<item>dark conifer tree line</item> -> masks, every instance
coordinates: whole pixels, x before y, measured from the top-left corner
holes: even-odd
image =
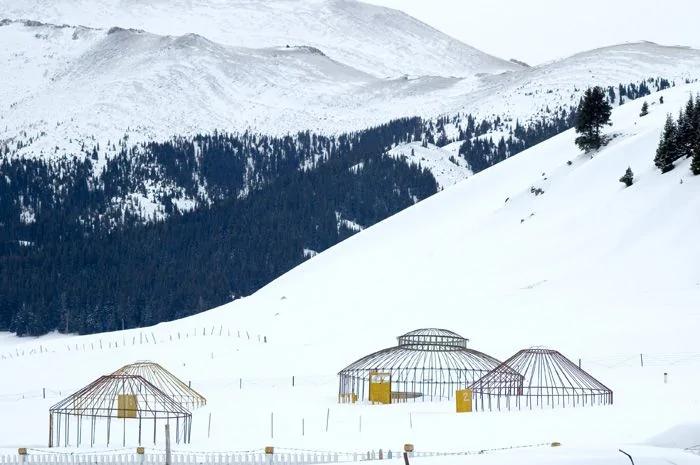
[[[347,221],[367,227],[437,192],[435,178],[423,168],[383,155],[393,144],[413,138],[421,120],[400,120],[385,126],[338,138],[333,144],[310,134],[300,144],[284,141],[289,152],[316,146],[311,169],[299,169],[298,160],[293,164],[283,155],[269,159],[270,165],[289,163],[290,169],[278,169],[276,177],[251,189],[245,197],[232,196],[190,213],[175,214],[165,221],[114,228],[93,220],[90,233],[80,229],[78,218],[53,219],[32,231],[33,245],[27,246],[7,239],[0,261],[0,327],[22,334],[40,334],[53,330],[87,333],[148,325],[189,315],[249,294],[306,259],[305,250],[322,251],[355,233]],[[217,135],[153,145],[140,156],[115,158],[105,173],[117,177],[132,170],[124,167],[135,162],[145,170],[159,168],[172,178],[181,177],[179,185],[187,187],[195,161],[193,143],[216,148],[204,176],[222,191],[239,187],[240,178],[232,175],[241,171],[224,154],[232,147],[239,149],[240,139]],[[101,198],[108,198],[121,188],[120,182],[109,182],[109,188],[98,190]],[[63,228],[73,232],[53,239],[43,233]],[[82,181],[73,181],[70,185],[77,193]],[[148,164],[161,156],[160,163]],[[125,175],[124,183],[133,178]]]
[[[676,161],[685,158],[692,158],[691,165],[692,172],[696,175],[700,174],[700,96],[691,97],[676,119],[669,113],[654,160],[656,166],[664,173],[674,170]]]

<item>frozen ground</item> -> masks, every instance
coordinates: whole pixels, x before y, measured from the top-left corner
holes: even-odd
[[[686,160],[663,176],[653,166],[654,151],[667,113],[676,113],[700,85],[694,84],[664,91],[665,104],[661,106],[654,95],[649,116],[639,118],[641,100],[616,109],[609,133],[616,136],[606,149],[591,156],[580,153],[573,144],[574,134],[569,131],[460,183],[318,255],[247,298],[193,317],[147,329],[81,337],[59,336],[19,340],[7,335],[0,336],[0,412],[0,446],[8,452],[19,446],[40,447],[47,443],[47,407],[73,390],[127,362],[143,359],[157,360],[209,398],[208,406],[195,412],[192,450],[250,450],[273,444],[278,447],[350,451],[397,448],[410,441],[420,450],[467,451],[560,441],[562,449],[527,449],[469,458],[465,463],[626,463],[619,446],[639,454],[637,463],[697,463],[697,457],[680,450],[700,443],[699,413],[700,351],[697,338],[700,316],[700,246],[694,233],[700,229],[700,177],[691,177]],[[615,403],[612,407],[456,415],[451,403],[414,403],[387,406],[337,405],[335,373],[360,356],[395,344],[395,336],[419,327],[446,327],[471,339],[471,346],[503,360],[522,347],[541,345],[557,348],[615,390]],[[617,181],[629,165],[635,173],[635,185],[627,189]],[[456,463],[454,458],[415,459],[420,465]],[[209,413],[213,416],[211,438],[206,438]],[[544,195],[532,195],[531,186],[543,189]],[[273,413],[274,439],[269,430]]]

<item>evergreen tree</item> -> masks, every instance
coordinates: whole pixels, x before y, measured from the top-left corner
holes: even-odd
[[[631,169],[631,167],[628,167],[625,173],[619,180],[619,181],[623,183],[628,187],[632,186],[634,181],[634,175]]]
[[[692,96],[687,103],[686,107],[680,114],[678,120],[678,127],[677,144],[679,153],[679,157],[685,156],[688,157],[692,156],[692,152],[695,141],[695,133],[694,129],[695,123],[695,106]]]
[[[661,140],[657,149],[656,156],[654,160],[655,165],[664,173],[671,171],[674,167],[674,161],[678,159],[677,138],[677,126],[671,115],[669,114],[665,125]]]
[[[691,164],[691,170],[694,175],[700,175],[700,147],[696,147]]]
[[[601,128],[605,125],[610,124],[610,119],[612,108],[607,101],[603,90],[599,87],[596,87],[587,89],[578,109],[578,116],[576,126],[576,132],[581,135],[576,139],[576,144],[583,150],[587,152],[599,149],[605,142],[605,138],[601,134]]]
[[[643,117],[647,115],[648,115],[649,106],[647,102],[645,101],[642,106],[640,116]]]

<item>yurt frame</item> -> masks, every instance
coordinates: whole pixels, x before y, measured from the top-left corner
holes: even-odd
[[[473,406],[476,411],[493,410],[512,410],[542,408],[572,407],[613,404],[613,391],[556,350],[537,348],[532,348],[519,351],[492,371],[479,379],[471,386]]]
[[[113,375],[136,375],[142,377],[155,386],[175,401],[191,410],[206,405],[206,399],[200,394],[170,372],[157,363],[150,361],[139,361],[134,363],[127,365],[115,371]]]
[[[500,364],[495,358],[467,347],[468,340],[451,331],[442,329],[419,329],[398,337],[398,346],[378,351],[362,358],[351,364],[339,372],[339,402],[344,403],[369,400],[369,376],[375,373],[389,374],[391,381],[391,402],[448,400],[453,398],[456,391],[467,387]]]
[[[49,447],[69,446],[74,431],[74,444],[79,446],[83,443],[84,421],[86,419],[91,448],[96,442],[98,420],[105,419],[107,444],[109,446],[112,434],[112,424],[122,423],[122,445],[126,446],[127,423],[138,422],[138,445],[142,444],[145,423],[153,423],[153,443],[157,443],[158,424],[169,424],[176,443],[189,443],[191,436],[192,416],[189,410],[171,398],[143,377],[135,375],[114,374],[103,376],[51,407],[49,417]],[[121,404],[120,396],[127,396],[135,401],[135,405]]]

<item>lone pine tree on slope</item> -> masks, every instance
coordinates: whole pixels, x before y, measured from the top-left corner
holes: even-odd
[[[605,96],[603,89],[599,87],[594,87],[587,90],[579,106],[576,127],[576,132],[581,135],[576,138],[576,143],[580,148],[586,152],[599,149],[605,143],[605,139],[601,132],[601,128],[605,125],[609,125],[612,108]]]
[[[640,116],[642,117],[648,115],[649,106],[647,102],[645,101],[642,106]]]
[[[634,175],[631,169],[631,167],[628,167],[625,173],[619,180],[619,181],[623,183],[628,187],[632,186],[634,182]]]

